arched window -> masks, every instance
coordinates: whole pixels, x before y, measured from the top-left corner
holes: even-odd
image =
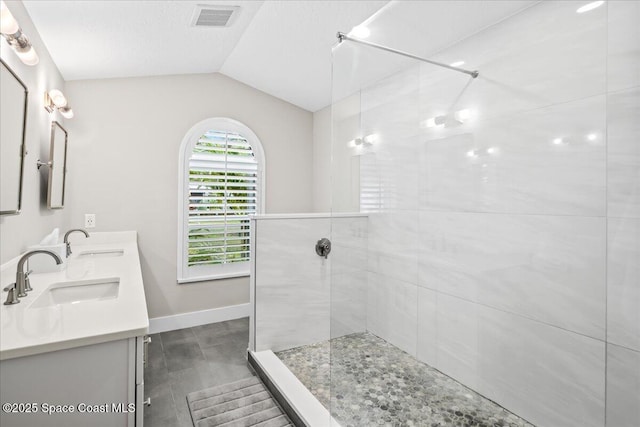
[[[187,132],[180,149],[179,179],[178,250],[178,283],[249,275],[250,239],[250,215],[264,212],[264,156],[261,144],[256,135],[244,124],[228,118],[211,118],[198,123]]]

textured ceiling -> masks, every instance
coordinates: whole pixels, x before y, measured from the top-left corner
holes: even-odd
[[[535,2],[528,0],[492,1],[429,1],[301,0],[231,1],[191,0],[171,1],[25,0],[24,4],[65,80],[219,72],[310,111],[315,111],[331,103],[332,46],[336,44],[336,31],[349,32],[352,28],[366,20],[371,30],[370,40],[422,55],[428,55],[501,19]],[[230,28],[197,28],[190,26],[196,5],[202,4],[241,6],[240,14]],[[399,57],[371,66],[371,78],[385,75],[402,65]],[[340,67],[349,67],[342,58]]]
[[[308,110],[314,111],[330,103],[331,71],[331,47],[336,41],[335,34],[339,29],[348,31],[384,5],[388,1],[210,1],[167,1],[25,0],[24,4],[59,69],[66,80],[219,72]],[[196,5],[240,5],[240,15],[229,28],[198,28],[190,26]]]
[[[221,72],[249,85],[263,90],[311,111],[315,111],[331,103],[331,47],[337,42],[336,31],[348,31],[365,20],[388,2],[384,1],[267,1],[263,6],[223,66]]]
[[[114,1],[37,1],[23,1],[26,8],[65,80],[199,73],[218,71],[262,5],[262,1]],[[200,28],[190,26],[196,4],[239,4],[242,8],[235,23],[230,28]]]

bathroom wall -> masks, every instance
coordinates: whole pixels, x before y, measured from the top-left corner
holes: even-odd
[[[209,117],[229,117],[244,123],[256,133],[263,145],[266,157],[266,211],[270,213],[307,212],[312,209],[312,114],[220,74],[190,75],[77,81],[67,82],[66,91],[77,115],[69,124],[70,137],[68,205],[71,226],[82,226],[85,213],[96,213],[96,231],[137,230],[139,234],[139,246],[149,313],[151,318],[245,303],[249,302],[248,277],[178,285],[176,281],[178,154],[184,134],[196,123]]]
[[[11,49],[4,39],[0,40],[0,56],[29,88],[27,117],[26,142],[28,154],[25,159],[22,204],[22,212],[18,215],[0,215],[0,264],[4,263],[24,252],[28,246],[36,244],[55,227],[60,227],[63,233],[67,225],[67,210],[49,210],[46,206],[48,168],[37,169],[36,163],[39,158],[46,162],[49,157],[50,128],[52,120],[56,120],[66,126],[64,120],[57,112],[50,115],[43,107],[44,92],[56,88],[65,91],[65,82],[49,54],[22,3],[17,1],[6,1],[7,6],[33,45],[40,59],[39,63],[35,66],[24,65]],[[7,185],[3,181],[2,186]]]
[[[313,113],[313,212],[331,212],[331,178],[330,180],[331,167],[331,106],[326,107]]]
[[[332,217],[321,214],[304,215],[274,215],[260,216],[252,220],[252,229],[255,245],[252,254],[254,262],[255,312],[251,322],[255,330],[255,351],[270,350],[277,351],[328,340],[329,338],[364,331],[366,311],[366,263],[367,219],[365,215]],[[331,238],[332,250],[326,259],[316,254],[315,249],[316,242],[324,237]]]
[[[640,426],[640,272],[640,174],[640,89],[639,2],[611,1],[604,6],[584,14],[576,14],[577,2],[542,2],[433,56],[446,64],[461,59],[481,73],[477,79],[420,63],[361,91],[361,134],[378,134],[377,141],[350,154],[359,158],[361,193],[377,188],[377,199],[360,207],[369,214],[368,237],[367,329],[539,426]],[[428,127],[426,119],[448,114],[447,126]],[[476,113],[461,124],[451,114],[464,108]],[[384,63],[387,54],[382,52],[375,60]],[[333,61],[351,60],[336,53]],[[353,67],[375,66],[361,62]],[[334,128],[343,125],[334,117]]]
[[[640,321],[640,120],[640,2],[613,1],[608,3],[607,112],[607,340],[606,412],[607,426],[640,426]]]

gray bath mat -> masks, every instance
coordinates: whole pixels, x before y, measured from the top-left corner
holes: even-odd
[[[195,427],[257,427],[284,427],[293,425],[264,386],[257,376],[247,379],[187,394],[187,401],[193,422]]]

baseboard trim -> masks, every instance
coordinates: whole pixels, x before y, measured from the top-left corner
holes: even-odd
[[[231,306],[229,306],[206,310],[178,314],[173,316],[158,317],[149,319],[149,333],[152,334],[180,329],[241,318],[250,316],[251,312],[251,304],[248,303]]]

